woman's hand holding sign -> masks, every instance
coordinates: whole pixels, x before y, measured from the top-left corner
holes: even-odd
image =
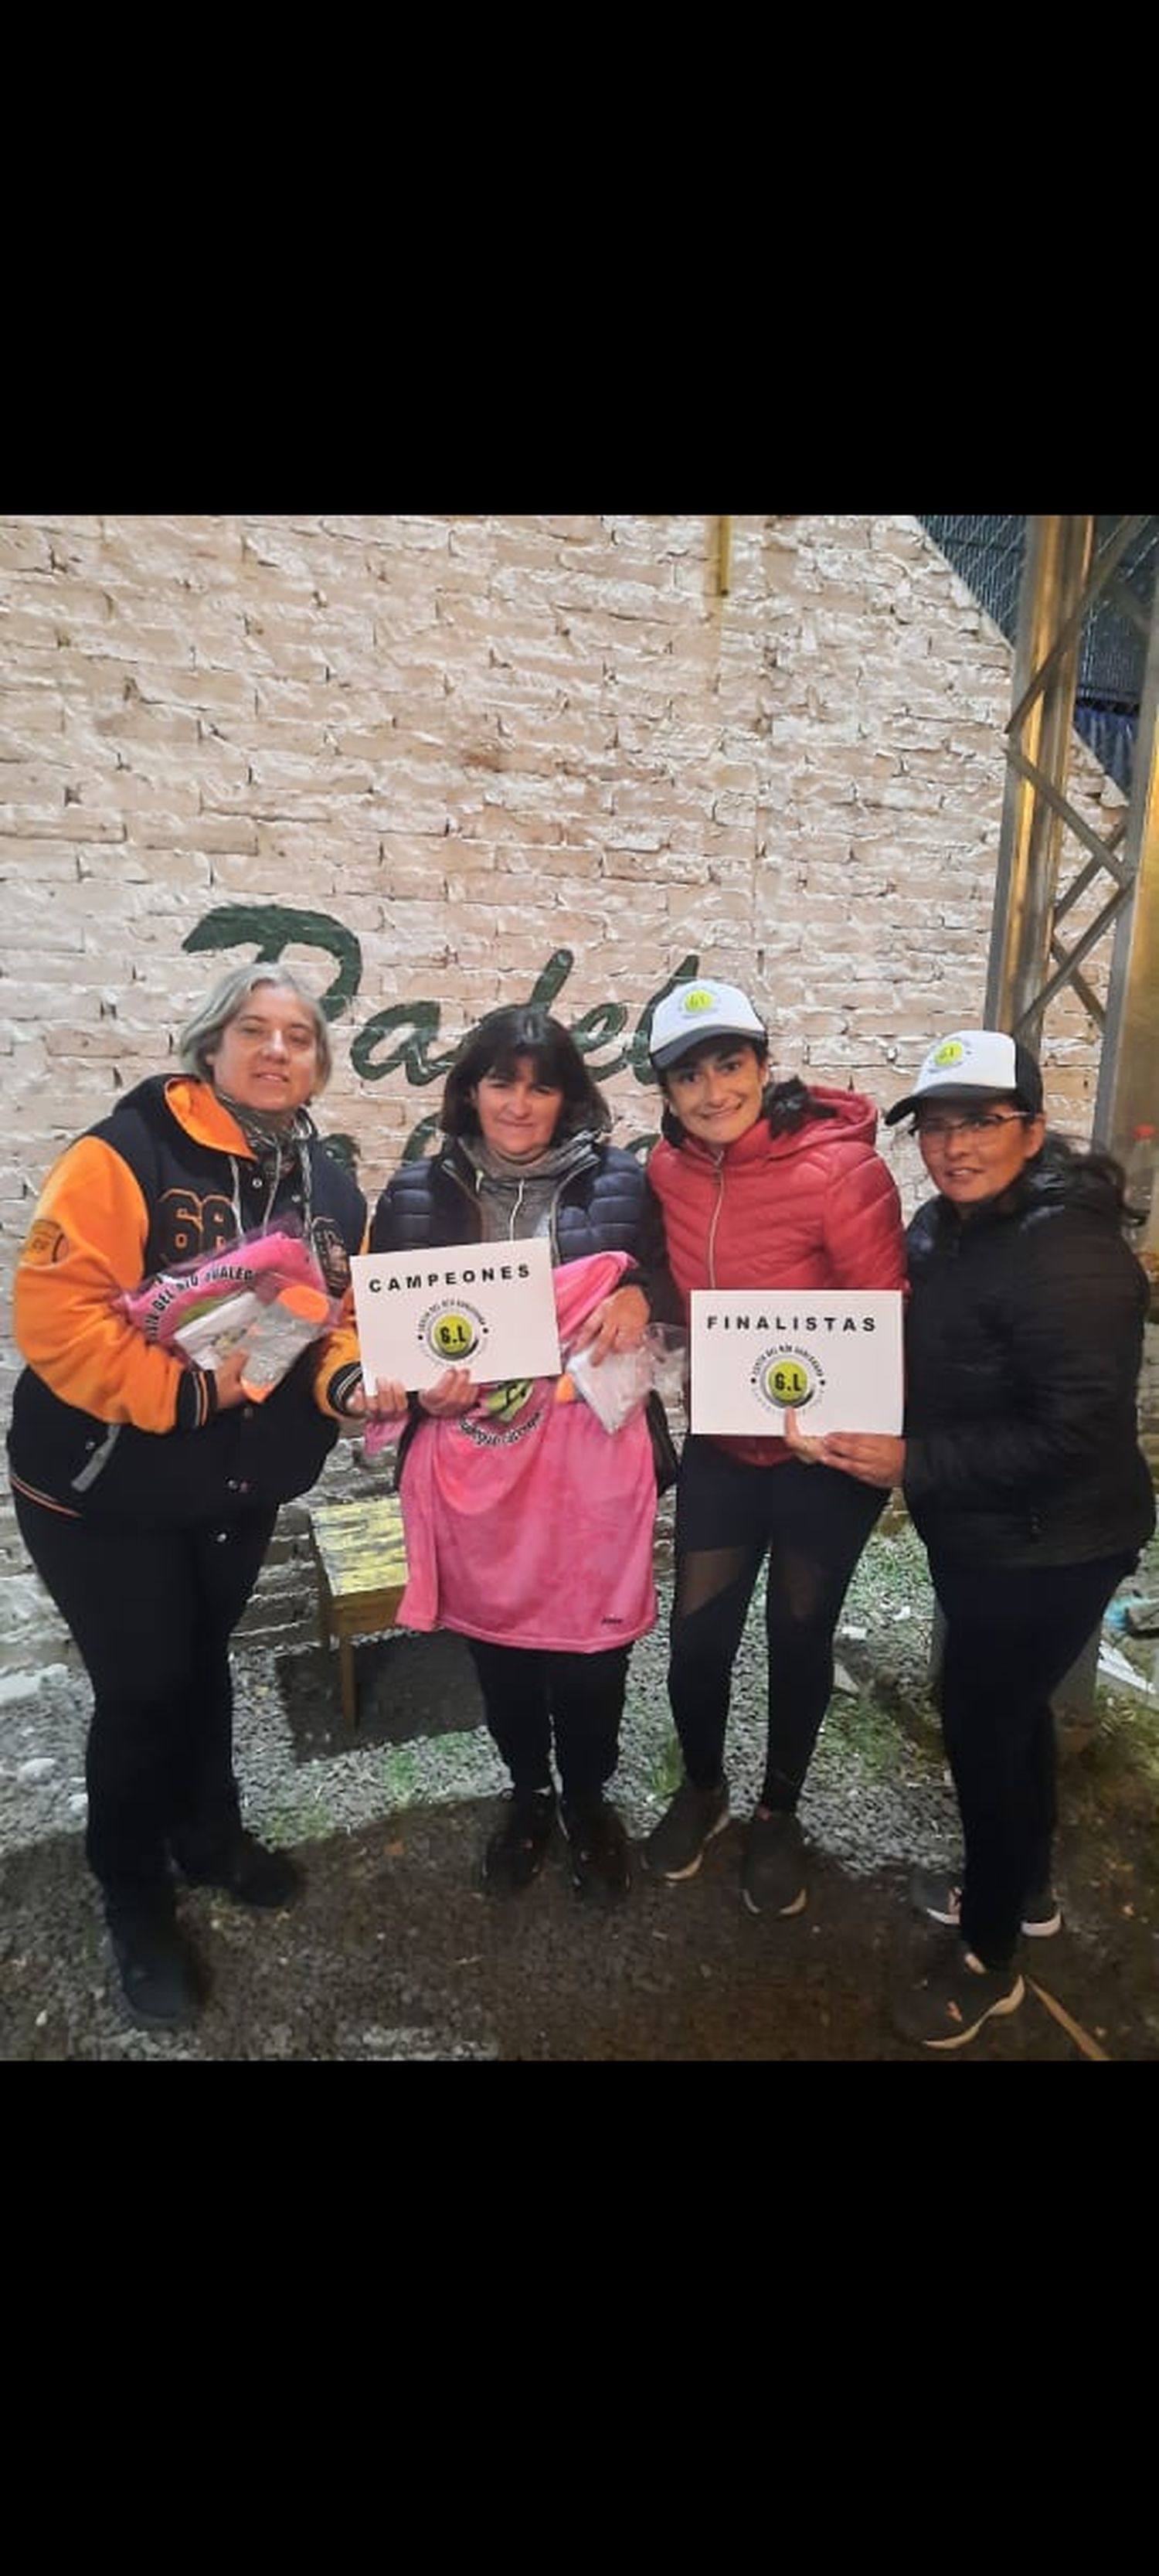
[[[468,1369],[451,1367],[431,1385],[418,1391],[417,1400],[422,1410],[434,1419],[453,1418],[467,1411],[475,1400],[478,1390]]]
[[[884,1434],[836,1432],[810,1439],[799,1431],[795,1411],[787,1407],[784,1417],[784,1438],[791,1452],[806,1464],[825,1463],[869,1485],[888,1489],[902,1484],[907,1446],[902,1438]]]

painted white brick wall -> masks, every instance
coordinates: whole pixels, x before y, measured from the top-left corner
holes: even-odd
[[[0,1148],[0,1396],[5,1414],[16,1363],[9,1326],[11,1266],[48,1162],[115,1094],[168,1062],[178,1028],[222,967],[253,956],[263,912],[298,915],[283,954],[322,991],[346,979],[322,1127],[351,1134],[371,1200],[440,1096],[439,1063],[483,1010],[536,989],[597,1043],[589,1060],[615,1106],[619,1142],[653,1132],[656,1096],[629,1056],[657,988],[688,961],[743,981],[768,1013],[777,1069],[860,1085],[886,1105],[936,1032],[981,1015],[1004,785],[1012,652],[913,517],[736,518],[729,593],[718,590],[719,521],[695,517],[27,517],[0,518],[0,1058],[5,1110]],[[1099,1045],[1081,1006],[1064,996],[1051,1012],[1045,1046],[1051,1114],[1075,1136],[1089,1133]],[[29,1568],[10,1517],[0,1519],[1,1667],[60,1651],[60,1628]],[[1101,837],[1122,798],[1076,739],[1071,795]],[[908,1207],[920,1188],[913,1147],[883,1141]],[[301,1512],[288,1515],[290,1592],[302,1602]],[[333,1475],[356,1475],[347,1447]]]

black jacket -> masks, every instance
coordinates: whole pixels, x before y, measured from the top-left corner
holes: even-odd
[[[920,1208],[907,1231],[910,1287],[906,1323],[905,1500],[926,1547],[962,1560],[1012,1567],[1077,1565],[1142,1547],[1156,1526],[1152,1479],[1137,1440],[1137,1389],[1149,1292],[1142,1268],[1123,1236],[1115,1193],[1109,1178],[1048,1141],[1043,1153],[1010,1190],[963,1221],[940,1195]]]
[[[625,1251],[633,1262],[620,1284],[641,1286],[652,1312],[674,1297],[665,1257],[662,1217],[641,1162],[625,1150],[594,1143],[588,1162],[562,1179],[551,1214],[550,1236],[552,1267],[604,1251]],[[370,1248],[376,1252],[403,1252],[482,1239],[482,1218],[474,1168],[456,1140],[446,1140],[433,1156],[400,1166],[378,1200],[371,1227]],[[675,1474],[675,1455],[662,1403],[653,1395],[648,1408],[660,1489],[665,1490]],[[409,1421],[399,1444],[394,1475],[397,1484],[413,1437],[427,1419],[412,1396]]]
[[[551,1219],[551,1254],[553,1266],[603,1251],[626,1251],[634,1260],[624,1284],[641,1284],[649,1294],[651,1280],[664,1269],[662,1221],[641,1162],[624,1149],[593,1144],[589,1163],[562,1181]],[[379,1198],[372,1223],[369,1248],[376,1252],[396,1252],[481,1239],[481,1219],[474,1168],[456,1140],[449,1140],[430,1158],[401,1165]]]

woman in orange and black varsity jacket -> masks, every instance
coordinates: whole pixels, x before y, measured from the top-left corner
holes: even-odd
[[[264,1849],[243,1827],[234,1766],[229,1640],[255,1587],[280,1504],[314,1485],[343,1419],[364,1410],[356,1335],[345,1322],[308,1346],[260,1403],[246,1393],[244,1346],[211,1373],[185,1361],[130,1322],[119,1301],[149,1276],[283,1222],[311,1246],[330,1293],[349,1315],[349,1256],[364,1247],[367,1205],[351,1176],[320,1142],[306,1106],[332,1069],[327,1024],[318,1002],[281,966],[232,969],[180,1036],[180,1074],[143,1081],[61,1156],[46,1179],[17,1269],[13,1320],[24,1367],[15,1387],[7,1450],[18,1523],[32,1561],[73,1634],[93,1687],[93,1709],[86,1754],[87,1856],[100,1890],[130,2017],[147,2028],[187,2022],[206,1994],[205,1972],[176,1920],[173,1877],[222,1888],[241,1904],[282,1906],[300,1892],[300,1873],[288,1854]]]

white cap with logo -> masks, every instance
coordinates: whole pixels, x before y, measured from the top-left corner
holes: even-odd
[[[748,997],[737,987],[708,977],[678,985],[660,1000],[653,1013],[648,1047],[654,1070],[662,1072],[699,1044],[713,1038],[741,1037],[767,1044],[767,1032]]]
[[[1012,1097],[1027,1114],[1040,1115],[1044,1106],[1041,1070],[1031,1052],[1007,1033],[984,1029],[967,1029],[951,1033],[928,1050],[912,1090],[885,1113],[885,1125],[893,1125],[921,1103],[940,1094],[978,1100],[1000,1096]]]

